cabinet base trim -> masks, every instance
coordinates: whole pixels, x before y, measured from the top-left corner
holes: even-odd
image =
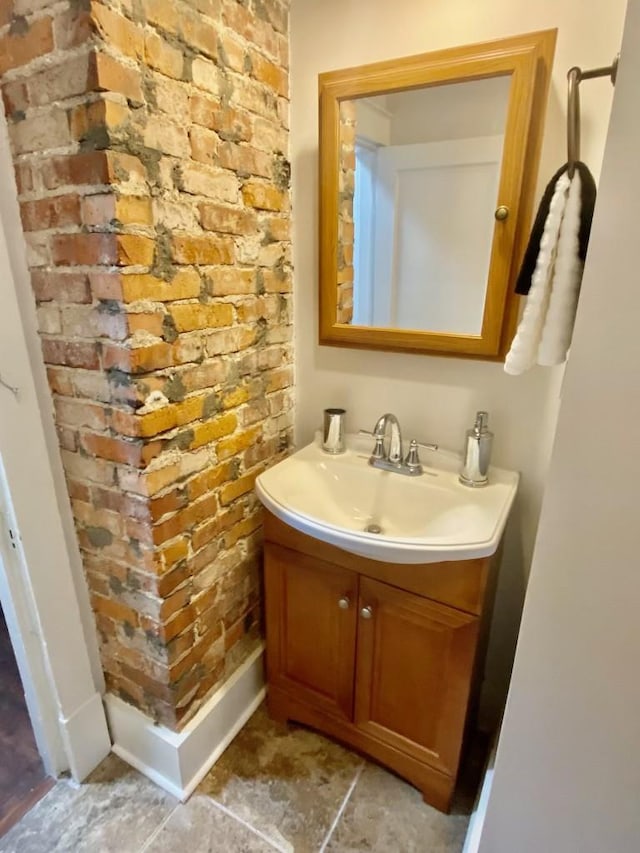
[[[285,692],[269,684],[267,691],[267,704],[270,715],[275,719],[282,721],[291,720],[307,725],[372,758],[395,772],[420,790],[424,799],[428,804],[445,813],[449,812],[455,784],[454,779],[394,748],[378,740],[351,723],[336,719],[292,697]]]

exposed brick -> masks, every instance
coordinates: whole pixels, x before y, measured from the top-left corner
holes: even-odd
[[[96,88],[103,91],[119,93],[134,105],[141,105],[144,101],[141,85],[141,76],[140,72],[119,62],[109,55],[102,53],[94,54],[94,71]]]
[[[45,161],[42,166],[42,178],[46,188],[52,190],[67,186],[90,185],[106,184],[110,178],[110,171],[108,155],[103,151],[93,151],[95,152],[80,153],[72,155],[63,155],[51,158]]]
[[[70,341],[51,339],[44,339],[41,344],[45,363],[50,364],[65,365],[71,367],[78,367],[96,371],[99,366],[98,345],[94,343],[83,343],[75,341]]]
[[[78,194],[51,197],[34,201],[23,202],[20,209],[23,228],[26,232],[61,227],[78,223],[80,216],[80,202]]]
[[[219,100],[197,93],[190,98],[191,120],[195,123],[211,130],[222,131],[226,138],[231,138],[235,141],[249,141],[252,137],[252,123],[249,115],[224,104]]]
[[[289,90],[288,75],[284,69],[266,59],[256,51],[250,51],[251,73],[256,79],[284,97],[288,97]]]
[[[214,268],[208,272],[208,282],[209,290],[212,296],[223,296],[247,294],[255,294],[256,290],[256,272],[252,269],[244,269],[236,267],[231,268],[227,267]]]
[[[120,282],[122,298],[125,302],[132,302],[148,299],[160,302],[168,302],[196,297],[200,294],[201,284],[200,276],[194,269],[185,269],[179,271],[169,283],[150,274],[135,275],[131,274],[121,277]]]
[[[88,10],[79,4],[72,4],[66,9],[61,10],[54,19],[53,25],[55,46],[59,50],[66,50],[86,43],[92,33],[92,24]]]
[[[235,256],[235,249],[233,241],[228,238],[220,238],[209,236],[174,235],[172,241],[172,257],[177,263],[190,264],[204,264],[208,265],[219,264],[233,264]]]
[[[269,184],[252,180],[248,180],[242,187],[242,193],[245,203],[250,206],[258,209],[280,211],[287,209],[288,204],[287,199],[287,194],[279,190],[275,187]]]
[[[29,77],[28,87],[31,106],[40,106],[48,104],[87,92],[90,87],[90,56],[85,53],[66,60],[53,64],[43,71]]]
[[[59,148],[68,144],[71,138],[66,112],[58,107],[45,114],[32,114],[20,122],[9,125],[9,133],[13,150],[17,155],[45,149]]]
[[[183,191],[193,195],[202,196],[223,202],[236,203],[240,198],[239,193],[240,183],[237,177],[226,171],[214,170],[194,164],[180,167],[180,173],[179,186]]]
[[[142,443],[127,440],[123,438],[114,438],[109,436],[92,433],[84,433],[81,438],[81,445],[85,451],[97,457],[135,466],[140,466],[142,457]]]
[[[4,75],[8,70],[22,66],[37,58],[49,53],[54,48],[52,21],[51,17],[42,17],[26,25],[25,30],[15,33],[9,33],[0,38],[0,75]]]
[[[85,274],[66,273],[42,270],[33,270],[31,277],[32,285],[35,297],[38,302],[45,302],[55,300],[56,302],[87,303],[91,301],[91,297],[88,279]]]
[[[148,64],[162,73],[172,78],[179,79],[182,77],[184,62],[183,54],[178,50],[169,45],[158,33],[152,31],[147,33],[145,37],[145,54]]]
[[[118,14],[101,3],[91,2],[90,11],[91,18],[99,34],[112,46],[125,55],[135,59],[141,59],[144,55],[144,37],[142,29],[123,16]]]
[[[287,4],[274,0],[242,4],[229,0],[130,0],[65,4],[39,0],[15,0],[17,14],[37,13],[3,32],[0,83],[10,124],[16,176],[47,373],[55,401],[56,426],[98,630],[107,686],[159,721],[178,729],[257,643],[259,518],[252,489],[256,473],[276,458],[291,430],[291,288],[289,194],[287,190],[288,108]],[[344,265],[351,266],[346,229],[341,232]],[[345,173],[342,188],[354,183]]]
[[[241,209],[227,207],[210,203],[204,203],[199,206],[202,227],[206,230],[240,235],[244,236],[256,233],[257,227],[257,218],[253,212]]]
[[[186,332],[200,329],[213,328],[232,325],[233,320],[233,309],[231,305],[224,303],[208,305],[196,303],[189,303],[185,304],[173,305],[169,310],[179,332]]]

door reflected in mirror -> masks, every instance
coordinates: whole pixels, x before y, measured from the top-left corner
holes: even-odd
[[[556,30],[548,30],[332,71],[319,75],[320,237],[319,337],[321,344],[494,359],[503,359],[517,324],[518,303],[512,287],[528,235]]]
[[[489,272],[511,80],[507,75],[340,101],[340,130],[337,322],[368,327],[406,329],[471,336],[481,334]]]

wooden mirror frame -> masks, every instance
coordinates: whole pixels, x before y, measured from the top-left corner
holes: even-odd
[[[474,45],[452,48],[410,57],[319,74],[320,136],[319,178],[320,182],[320,344],[392,351],[406,351],[503,361],[514,334],[518,315],[518,298],[514,292],[514,284],[528,238],[543,131],[544,117],[557,32],[552,29]],[[361,326],[337,322],[338,294],[338,215],[339,209],[340,103],[345,100],[504,75],[511,77],[497,205],[506,205],[509,210],[508,218],[495,222],[481,334],[471,335]]]

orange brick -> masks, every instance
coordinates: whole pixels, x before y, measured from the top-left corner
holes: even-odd
[[[94,65],[93,76],[97,90],[117,93],[121,94],[134,105],[141,105],[144,101],[141,85],[141,76],[139,71],[122,64],[112,57],[103,53],[93,54],[93,61]]]
[[[143,4],[146,17],[149,23],[158,25],[161,28],[172,33],[177,33],[179,25],[179,13],[177,5],[170,0],[144,0]]]
[[[115,217],[120,223],[125,224],[152,225],[153,221],[151,198],[142,196],[120,196],[116,202]]]
[[[93,433],[87,433],[81,436],[81,446],[89,453],[97,457],[134,466],[140,466],[142,459],[142,443]]]
[[[224,65],[240,73],[246,73],[245,65],[247,55],[246,44],[240,39],[227,30],[221,29],[219,34],[220,54],[220,59]]]
[[[260,473],[259,469],[250,474],[229,483],[222,487],[220,494],[220,502],[224,505],[230,503],[237,498],[252,491],[254,487],[256,477]]]
[[[217,448],[217,454],[219,459],[223,460],[251,446],[256,443],[261,433],[261,427],[255,427],[251,429],[220,441]]]
[[[188,494],[190,500],[194,500],[207,492],[212,490],[230,478],[232,473],[232,463],[225,463],[214,468],[209,469],[191,479],[187,485]]]
[[[151,32],[146,35],[145,42],[145,58],[149,66],[159,71],[166,76],[176,79],[181,79],[183,70],[184,60],[182,52],[171,46],[155,32]]]
[[[178,562],[186,558],[188,554],[188,542],[186,538],[183,539],[175,540],[164,548],[159,551],[166,571]]]
[[[194,123],[210,129],[224,131],[226,138],[232,138],[236,141],[247,141],[251,139],[252,133],[252,127],[251,120],[248,114],[229,106],[225,106],[219,101],[200,94],[194,94],[191,98],[190,102],[191,118]]]
[[[171,281],[167,282],[148,274],[123,276],[121,280],[123,299],[126,303],[149,299],[155,301],[166,302],[197,297],[200,295],[201,281],[197,272],[191,268],[179,271]]]
[[[174,235],[172,242],[172,259],[178,263],[189,264],[233,264],[235,259],[235,249],[233,241],[227,238],[218,238],[210,236],[200,236]]]
[[[287,209],[288,205],[288,195],[269,184],[250,179],[242,186],[242,194],[246,204],[257,209],[280,211]]]
[[[5,74],[8,70],[25,65],[34,59],[42,56],[52,51],[54,45],[52,23],[51,17],[42,17],[33,22],[23,31],[8,34],[0,39],[0,76]]]
[[[158,520],[168,513],[177,511],[187,506],[188,500],[186,492],[181,489],[177,489],[170,492],[160,497],[154,498],[150,503],[151,517],[154,522]]]
[[[122,53],[134,59],[142,59],[144,55],[144,39],[142,30],[132,22],[103,5],[95,2],[91,2],[90,9],[90,17],[99,34],[103,36],[110,46],[114,47]]]
[[[157,337],[161,337],[163,333],[165,316],[164,312],[157,312],[151,313],[145,312],[143,313],[131,313],[127,315],[127,325],[129,334],[133,335],[137,332],[144,331]]]
[[[209,293],[214,296],[222,296],[246,294],[256,294],[256,274],[254,269],[240,269],[236,267],[222,267],[209,271],[207,274]]]
[[[199,207],[202,227],[206,230],[241,235],[248,235],[256,233],[257,227],[257,218],[253,212],[240,209],[227,207],[210,203],[201,203]]]
[[[120,602],[102,596],[92,595],[91,600],[92,606],[95,612],[111,618],[118,623],[128,622],[131,626],[137,626],[139,622],[138,614],[134,610]]]
[[[200,447],[229,434],[233,433],[237,426],[237,419],[235,414],[231,413],[227,413],[204,423],[196,424],[193,428],[194,436],[190,446],[193,449]]]
[[[117,235],[117,245],[118,249],[117,262],[120,265],[136,265],[149,266],[153,263],[155,248],[155,241],[150,238],[138,235],[127,234]]]
[[[260,512],[254,516],[244,520],[235,525],[224,537],[224,544],[225,548],[231,548],[239,539],[249,535],[260,527],[262,522]]]
[[[233,321],[233,308],[230,304],[222,303],[207,305],[196,303],[175,304],[169,309],[178,331],[183,332],[231,325]]]
[[[169,344],[162,342],[154,344],[132,348],[104,343],[102,347],[103,356],[102,361],[104,369],[116,368],[129,373],[142,373],[161,368],[172,366],[173,362],[173,351]]]
[[[220,140],[216,133],[204,128],[195,126],[191,128],[189,135],[191,155],[194,160],[212,165],[218,165],[218,152],[220,145]]]
[[[79,223],[80,219],[80,200],[77,194],[65,195],[42,199],[35,201],[23,202],[20,209],[23,227],[25,231],[35,231],[45,229],[56,228]]]
[[[287,98],[289,94],[289,82],[287,72],[278,66],[266,59],[260,54],[255,51],[251,51],[250,57],[251,61],[251,75],[280,95]]]
[[[193,11],[186,6],[182,6],[179,21],[179,30],[183,40],[193,48],[213,59],[217,59],[218,53],[218,27]]]

